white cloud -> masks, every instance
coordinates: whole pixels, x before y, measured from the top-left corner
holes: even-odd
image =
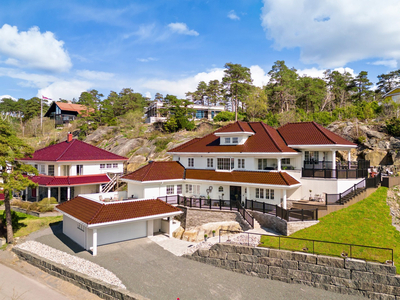
[[[269,81],[270,80],[270,76],[259,66],[257,65],[255,65],[250,67],[251,76],[253,80],[253,84],[256,86],[261,87],[265,86]]]
[[[90,80],[108,81],[111,80],[114,76],[114,74],[112,73],[97,71],[82,70],[78,70],[77,73],[77,75],[83,78]]]
[[[324,71],[325,73],[326,69],[318,69],[314,67],[313,68],[300,70],[297,70],[297,73],[301,76],[307,76],[315,78],[319,78],[323,79],[324,77]],[[354,78],[356,75],[353,69],[346,67],[347,68],[339,67],[341,68],[336,68],[331,71],[337,71],[343,74],[345,72],[347,72],[350,73]]]
[[[53,83],[46,87],[39,90],[36,97],[40,97],[43,95],[54,100],[61,98],[70,100],[73,98],[77,98],[82,92],[90,89],[93,85],[91,82],[75,80],[71,80],[69,81],[65,80],[61,80]]]
[[[10,95],[1,95],[0,98],[0,100],[5,99],[11,99],[15,101],[16,101],[18,100]]]
[[[396,63],[398,62],[394,59],[390,60],[380,60],[370,63],[373,65],[382,65],[390,68],[393,69],[397,68],[398,63]]]
[[[16,79],[20,79],[24,81],[19,84],[27,87],[42,88],[46,86],[51,82],[57,81],[57,77],[50,75],[45,75],[30,73],[26,73],[26,72],[15,69],[9,68],[0,68],[0,76],[4,76]]]
[[[157,61],[158,59],[150,57],[146,58],[137,58],[137,61],[142,62],[144,62]]]
[[[5,64],[25,68],[37,69],[55,72],[61,72],[68,71],[72,65],[70,58],[67,52],[64,48],[64,42],[57,40],[52,32],[41,33],[38,27],[33,27],[27,31],[18,32],[18,27],[5,24],[0,29],[0,54],[6,57]]]
[[[274,47],[279,50],[283,48],[300,48],[301,60],[305,63],[316,63],[323,68],[332,68],[346,65],[346,63],[370,58],[381,58],[385,60],[400,60],[400,19],[398,15],[400,4],[399,0],[387,0],[383,2],[372,0],[347,0],[325,1],[303,0],[290,0],[284,1],[264,0],[264,5],[261,16],[262,24],[269,38],[274,40]]]
[[[193,30],[189,30],[188,26],[184,23],[180,23],[176,22],[178,23],[172,23],[168,24],[168,26],[172,32],[185,35],[198,36],[199,34],[197,31]]]
[[[240,19],[239,15],[238,17],[234,10],[232,10],[228,13],[227,17],[232,20],[240,20]]]

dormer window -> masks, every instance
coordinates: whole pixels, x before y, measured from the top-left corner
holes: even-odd
[[[232,144],[238,144],[238,137],[232,137]]]
[[[229,137],[227,138],[225,138],[225,144],[230,144],[231,142],[231,138]]]

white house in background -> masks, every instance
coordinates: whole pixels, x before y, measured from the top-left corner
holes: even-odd
[[[211,120],[219,113],[225,110],[225,106],[209,106],[194,104],[187,106],[190,108],[196,110],[194,117],[195,120],[206,119]],[[145,115],[145,123],[164,122],[167,120],[165,113],[163,113],[161,109],[163,108],[163,102],[156,101],[152,103],[146,108]]]
[[[148,236],[152,236],[154,232],[164,232],[171,236],[174,229],[172,221],[174,216],[182,213],[182,211],[160,200],[137,200],[110,202],[105,202],[98,199],[84,196],[78,196],[71,200],[58,205],[55,209],[63,214],[63,233],[85,249],[92,250],[93,256],[97,255],[97,246],[124,241]]]
[[[286,200],[298,200],[318,197],[322,198],[324,193],[333,194],[341,193],[357,183],[367,175],[367,170],[350,161],[337,163],[337,150],[348,152],[348,160],[350,160],[350,149],[357,148],[355,144],[348,141],[314,122],[294,123],[275,129],[262,122],[234,122],[202,138],[194,139],[169,151],[174,161],[164,162],[153,162],[129,174],[123,176],[121,180],[128,183],[127,193],[130,198],[153,198],[169,195],[179,195],[231,200],[253,200],[280,205],[286,209]]]
[[[72,134],[68,134],[67,140],[63,142],[35,151],[32,157],[21,159],[25,163],[33,165],[38,171],[40,175],[29,177],[32,181],[38,184],[38,188],[28,188],[24,193],[23,197],[28,200],[33,201],[37,201],[47,197],[54,197],[60,202],[68,200],[79,194],[102,192],[104,186],[108,184],[107,188],[110,188],[116,174],[123,174],[124,168],[124,162],[128,159],[86,143],[72,138]]]

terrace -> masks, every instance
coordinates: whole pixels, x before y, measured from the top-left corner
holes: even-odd
[[[302,171],[302,177],[320,178],[353,179],[360,178],[364,178],[368,176],[368,169],[370,166],[370,162],[365,160],[353,161],[346,161],[335,163],[332,161],[316,161],[313,160],[309,161],[304,161]]]

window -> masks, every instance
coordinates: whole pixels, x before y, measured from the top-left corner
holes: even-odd
[[[232,140],[232,144],[238,144],[238,137],[233,137]]]
[[[319,152],[317,151],[305,151],[305,161],[319,161]]]
[[[198,195],[200,194],[200,185],[198,185],[186,184],[186,193],[188,193]]]
[[[272,199],[273,201],[274,197],[274,190],[271,189],[270,192],[270,199]]]
[[[268,170],[267,161],[267,159],[258,159],[258,170]]]
[[[76,174],[79,175],[83,175],[83,165],[76,165]]]
[[[281,160],[281,164],[288,165],[290,165],[290,158],[282,158]]]
[[[45,165],[40,165],[40,174],[46,174],[45,169]]]
[[[188,158],[188,167],[194,167],[194,158]]]
[[[213,158],[207,158],[207,168],[213,168]]]
[[[100,164],[100,169],[104,169],[105,168],[105,164]]]
[[[218,188],[218,192],[223,192],[224,191],[223,186],[221,186]]]
[[[177,185],[177,194],[182,194],[182,185]]]
[[[244,169],[245,167],[245,159],[238,159],[238,169]]]
[[[36,164],[34,166],[38,171],[38,165]]]
[[[227,138],[225,138],[225,144],[230,144],[231,138],[229,137]]]
[[[269,199],[270,199],[270,190],[268,189],[266,189],[266,197],[264,198]]]
[[[217,169],[220,170],[230,170],[234,168],[234,159],[232,158],[217,158]]]
[[[118,163],[113,163],[113,168],[118,168]]]
[[[106,166],[108,169],[112,167],[112,164],[106,164]]]
[[[255,197],[258,198],[259,198],[260,194],[260,189],[258,188],[256,188],[256,193]]]
[[[48,165],[48,175],[50,176],[54,176],[54,165]]]
[[[174,185],[167,185],[166,190],[166,194],[169,195],[174,194]]]
[[[65,176],[69,176],[70,166],[68,165],[64,165],[63,168],[63,175]]]

